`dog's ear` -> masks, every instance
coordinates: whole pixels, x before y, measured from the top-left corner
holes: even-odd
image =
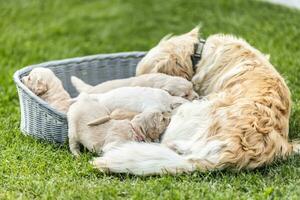
[[[28,86],[28,82],[30,81],[30,76],[28,75],[23,77],[22,77],[21,81],[22,81],[24,85]]]
[[[267,60],[270,61],[271,55],[269,54],[264,54]]]
[[[159,44],[160,44],[165,41],[171,38],[172,36],[172,34],[169,34],[165,36],[160,40]]]
[[[173,98],[172,98],[171,109],[175,109],[184,103],[185,103],[189,101],[183,98],[174,96]]]
[[[185,62],[184,59],[179,56],[175,54],[171,54],[157,62],[155,66],[152,71],[152,72],[156,72],[163,73],[174,76],[179,76],[189,80],[192,78],[193,72],[193,71],[189,65],[189,63]]]
[[[38,78],[36,82],[36,86],[34,90],[34,93],[39,96],[39,95],[43,95],[46,91],[47,93],[48,88],[47,83],[43,80],[40,78]]]
[[[188,31],[187,35],[197,38],[199,37],[199,32],[200,28],[201,27],[197,26],[189,32]]]
[[[169,111],[165,112],[162,113],[164,118],[165,119],[169,120],[171,117],[171,112],[167,112]]]
[[[158,120],[157,121],[156,125],[157,124],[159,124],[162,120],[163,122],[164,117],[163,113],[159,112],[155,112],[154,115],[154,119]]]
[[[177,96],[177,92],[176,94],[177,91],[173,88],[173,85],[169,84],[165,84],[161,89],[167,92],[172,96]]]

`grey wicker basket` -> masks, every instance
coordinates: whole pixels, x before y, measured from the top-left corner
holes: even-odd
[[[36,67],[45,67],[51,69],[62,82],[64,87],[69,93],[73,97],[77,96],[77,92],[70,82],[70,77],[74,75],[78,77],[91,85],[95,85],[102,82],[113,79],[124,78],[134,76],[136,65],[145,54],[145,52],[130,52],[126,53],[101,54],[90,56],[48,62],[30,66],[24,68],[14,73],[14,80],[16,84],[19,96],[21,115],[21,124],[20,129],[24,134],[33,136],[40,139],[58,143],[63,143],[67,140],[68,130],[67,118],[65,114],[58,111],[48,105],[48,104],[33,93],[21,82],[21,78],[29,74],[32,69]]]

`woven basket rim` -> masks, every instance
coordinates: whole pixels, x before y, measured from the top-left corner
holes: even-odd
[[[115,53],[99,54],[80,57],[76,57],[58,60],[55,60],[27,66],[16,71],[13,76],[13,79],[16,85],[26,93],[40,104],[55,114],[62,117],[66,118],[66,114],[60,111],[59,111],[52,107],[45,101],[31,91],[28,87],[23,84],[21,80],[21,76],[25,73],[30,72],[33,68],[40,67],[58,66],[61,65],[73,63],[78,63],[96,60],[120,58],[120,57],[124,58],[131,57],[140,57],[144,56],[147,52],[139,51],[135,51],[131,52],[125,52]]]

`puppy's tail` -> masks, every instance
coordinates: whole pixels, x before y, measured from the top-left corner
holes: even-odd
[[[92,86],[84,82],[80,79],[74,76],[72,76],[71,79],[71,81],[76,90],[80,93],[83,92],[88,92],[92,87]]]
[[[107,116],[101,117],[94,120],[90,122],[89,121],[87,125],[90,126],[96,126],[107,122],[112,119],[111,118],[108,114]]]
[[[109,171],[117,173],[129,173],[139,175],[144,175],[161,174],[168,173],[173,174],[187,172],[191,172],[197,169],[203,170],[204,171],[210,169],[209,163],[205,161],[205,157],[203,160],[199,158],[198,159],[194,159],[190,156],[179,155],[174,151],[163,145],[154,143],[147,143],[129,142],[119,146],[115,147],[104,153],[103,157],[99,157],[94,159],[91,163],[97,168],[102,171]]]

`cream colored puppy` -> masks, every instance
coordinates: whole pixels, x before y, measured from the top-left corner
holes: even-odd
[[[155,111],[147,111],[137,115],[131,120],[133,112],[128,112],[128,119],[126,119],[126,111],[122,111],[118,110],[118,113],[121,113],[123,120],[110,120],[109,122],[96,126],[88,126],[88,122],[100,117],[106,116],[110,113],[106,107],[102,105],[96,100],[84,94],[81,94],[77,102],[72,105],[68,113],[69,137],[69,145],[71,152],[76,156],[80,155],[79,143],[85,146],[88,150],[99,154],[119,145],[127,141],[156,141],[166,128],[169,123],[169,114]],[[116,116],[120,116],[117,113]]]
[[[177,107],[182,104],[189,101],[185,99],[180,97],[175,96],[171,96],[170,94],[163,90],[154,88],[144,87],[121,87],[123,88],[118,88],[102,94],[89,94],[90,97],[97,99],[100,104],[105,106],[108,110],[112,111],[116,109],[123,109],[132,111],[137,112],[143,112],[147,110],[157,110],[163,112],[170,112]],[[76,101],[76,97],[74,100]]]
[[[109,112],[111,112],[117,109],[129,110],[131,111],[140,113],[151,110],[155,110],[161,112],[170,112],[182,104],[189,101],[185,99],[177,96],[172,96],[167,92],[163,90],[154,88],[146,87],[121,87],[102,94],[89,94],[90,97],[98,100],[99,103],[107,108]],[[98,125],[105,122],[110,119],[106,119],[108,116],[104,117],[100,117],[88,123],[90,125]],[[73,100],[75,101],[78,99],[76,98]],[[83,95],[88,95],[87,93]]]
[[[285,158],[293,153],[299,152],[300,146],[298,142],[290,142],[288,137],[291,102],[290,92],[284,80],[272,65],[266,56],[242,39],[229,35],[220,34],[209,36],[205,43],[199,41],[197,28],[188,33],[163,40],[147,54],[139,64],[137,70],[137,74],[160,72],[191,79],[198,94],[205,96],[202,100],[185,103],[178,108],[171,121],[162,139],[161,145],[156,144],[128,143],[122,145],[105,153],[103,157],[97,158],[93,163],[98,169],[108,169],[114,172],[126,172],[145,175],[152,174],[190,172],[196,170],[204,171],[228,168],[233,169],[253,169],[270,164],[277,158]],[[196,53],[200,61],[193,64],[191,57],[195,58]]]
[[[81,80],[73,76],[71,79],[72,83],[79,92],[85,92],[90,94],[97,93],[104,93],[117,88],[124,87],[135,87],[133,86],[148,87],[162,89],[166,91],[173,96],[177,96],[185,98],[189,100],[196,99],[198,97],[197,93],[193,90],[193,86],[191,82],[181,77],[172,76],[160,73],[153,73],[151,74],[147,74],[136,77],[132,77],[130,78],[107,81],[100,84],[96,86],[92,86],[85,83]]]
[[[47,102],[53,107],[58,110],[62,112],[67,112],[70,105],[70,96],[65,90],[61,82],[50,69],[38,67],[39,68],[34,68],[29,74],[29,75],[22,78],[22,82],[34,93],[41,98]]]

